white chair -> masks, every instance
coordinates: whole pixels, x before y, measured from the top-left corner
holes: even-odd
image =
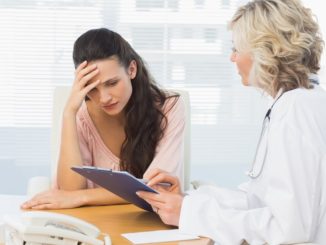
[[[59,152],[61,136],[61,131],[62,113],[70,92],[70,87],[64,86],[54,87],[53,97],[51,127],[52,125],[51,134],[51,154],[50,152],[51,162],[50,171],[51,175],[50,178],[43,176],[34,176],[28,180],[27,189],[27,196],[31,197],[40,192],[48,189],[52,187],[52,188],[56,187],[56,181],[52,181],[56,179],[57,167]],[[46,177],[49,184],[43,184],[46,183]]]
[[[184,143],[184,190],[188,190],[190,189],[190,185],[191,155],[191,112],[190,101],[189,92],[184,90],[174,89],[169,89],[179,94],[183,100],[185,104],[185,109],[186,115],[185,122]]]
[[[52,178],[56,178],[57,169],[57,165],[59,154],[61,139],[62,116],[64,108],[65,105],[67,100],[70,93],[71,87],[65,86],[56,86],[53,93],[52,115],[52,119],[51,142],[51,170]]]
[[[66,86],[59,86],[55,88],[53,98],[52,126],[51,139],[51,158],[52,160],[51,165],[51,169],[52,177],[55,177],[59,153],[61,135],[61,131],[62,113],[66,102],[70,92],[70,87]],[[190,180],[190,107],[189,92],[182,90],[177,90],[173,89],[173,91],[179,94],[183,99],[185,103],[186,115],[186,125],[184,139],[184,189],[187,190],[189,189]]]

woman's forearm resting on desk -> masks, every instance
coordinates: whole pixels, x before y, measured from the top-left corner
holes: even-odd
[[[95,188],[93,189],[87,189],[72,191],[59,190],[55,189],[38,194],[31,199],[24,203],[20,206],[24,209],[57,209],[74,208],[82,206],[99,205],[122,204],[127,202],[114,194],[102,188]]]

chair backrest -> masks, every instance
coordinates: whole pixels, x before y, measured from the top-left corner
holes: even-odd
[[[55,87],[53,97],[52,123],[51,142],[51,160],[52,158],[51,167],[51,173],[54,178],[57,171],[57,165],[59,153],[61,138],[62,116],[63,111],[70,92],[71,87],[65,86],[59,86]],[[189,95],[187,91],[181,90],[177,90],[173,89],[173,91],[179,94],[183,99],[185,103],[186,115],[186,123],[184,139],[184,189],[187,190],[189,189],[190,181],[190,104]]]
[[[57,170],[57,165],[59,154],[61,138],[62,116],[64,108],[65,105],[69,95],[70,91],[71,88],[67,86],[57,86],[59,87],[55,87],[53,94],[52,118],[51,142],[51,173],[53,177],[55,177]]]
[[[191,145],[191,113],[190,101],[189,92],[185,90],[175,89],[168,89],[175,92],[179,94],[183,100],[185,104],[185,111],[186,115],[185,122],[184,143],[184,186],[183,184],[184,190],[189,190],[190,188],[190,180],[191,160],[191,153],[190,149]]]

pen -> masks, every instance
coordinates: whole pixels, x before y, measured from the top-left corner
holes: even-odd
[[[166,182],[163,182],[155,184],[158,185],[166,187],[170,187],[172,185],[170,183]],[[138,179],[139,181],[145,184],[149,183],[148,182],[148,180],[146,179]]]

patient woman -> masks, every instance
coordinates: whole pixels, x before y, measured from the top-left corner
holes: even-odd
[[[233,36],[233,48],[230,60],[235,63],[243,84],[257,87],[274,99],[265,117],[264,128],[254,162],[249,171],[250,181],[241,186],[240,190],[233,190],[211,186],[202,186],[198,189],[185,195],[180,191],[178,179],[160,170],[154,170],[148,173],[149,185],[159,182],[171,182],[173,185],[167,193],[163,191],[159,194],[144,192],[137,193],[151,204],[163,221],[167,224],[178,226],[181,232],[205,236],[214,240],[216,244],[231,245],[241,244],[245,241],[252,245],[268,244],[272,245],[311,242],[326,245],[326,93],[318,84],[316,76],[320,66],[320,59],[323,47],[318,25],[309,9],[305,8],[299,0],[253,0],[238,9],[230,24]]]
[[[71,166],[94,166],[127,171],[140,179],[148,170],[158,167],[183,179],[183,138],[185,123],[185,109],[182,101],[177,94],[172,94],[158,88],[141,58],[129,44],[118,33],[102,28],[87,31],[77,39],[74,45],[73,58],[76,69],[74,80],[69,98],[64,109],[60,153],[57,172],[57,188],[39,194],[23,204],[21,208],[44,209],[53,209],[72,208],[87,205],[104,205],[126,203],[123,199],[104,189],[97,186],[71,170]]]

